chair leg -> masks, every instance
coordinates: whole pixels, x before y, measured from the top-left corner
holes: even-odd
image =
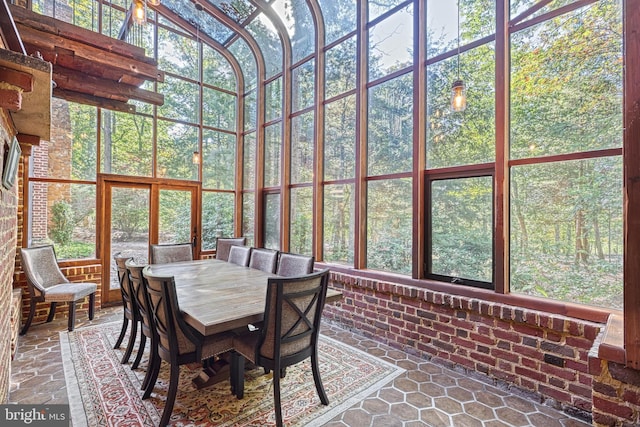
[[[241,354],[233,350],[231,354],[230,380],[232,389],[232,393],[236,395],[237,399],[242,399],[244,395],[244,381],[245,359]]]
[[[127,347],[121,361],[122,364],[128,363],[128,362],[133,350],[137,336],[137,321],[133,320],[131,322],[131,330]]]
[[[169,388],[167,393],[167,397],[161,420],[158,426],[163,427],[167,426],[172,412],[176,397],[177,393],[177,389],[179,377],[179,372],[180,366],[176,364],[172,364],[170,372],[170,379]]]
[[[281,406],[280,389],[280,376],[275,374],[280,371],[278,369],[274,369],[273,381],[274,389],[274,407],[276,418],[276,423],[277,427],[282,427],[283,423]]]
[[[147,373],[143,382],[147,381],[144,389],[144,393],[142,397],[143,400],[148,398],[151,394],[156,383],[162,362],[156,350],[154,355],[151,356],[150,362]],[[149,377],[147,380],[147,376]]]
[[[36,304],[37,304],[32,297],[31,302],[29,315],[20,333],[20,335],[25,335],[30,326],[33,320],[35,314],[36,308]]]
[[[91,293],[89,297],[89,305],[88,314],[89,320],[93,320],[94,316],[95,297],[95,293]]]
[[[127,330],[128,326],[129,319],[128,319],[125,314],[120,334],[114,346],[114,350],[115,349],[119,348],[123,340]]]
[[[137,369],[142,358],[144,351],[146,343],[146,336],[143,334],[141,334],[140,343],[136,357],[131,367],[132,370]]]
[[[76,305],[75,301],[71,301],[67,304],[69,304],[68,329],[69,332],[73,331],[75,322],[75,305]]]
[[[58,302],[52,302],[50,306],[49,313],[46,321],[47,323],[52,321],[54,317],[56,309],[57,303]]]
[[[317,349],[311,354],[311,359],[312,369],[314,381],[318,395],[323,405],[328,405],[329,401],[323,386],[320,375],[317,353]]]

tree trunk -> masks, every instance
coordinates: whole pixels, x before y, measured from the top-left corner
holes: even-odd
[[[605,259],[604,253],[603,251],[600,232],[599,228],[599,224],[597,214],[594,214],[593,226],[594,228],[594,243],[598,259],[603,260]]]
[[[102,111],[103,117],[102,126],[102,130],[104,149],[104,173],[111,173],[112,157],[112,119],[112,115],[111,111],[105,109]]]
[[[528,235],[527,228],[524,216],[522,213],[521,204],[519,198],[518,187],[516,181],[512,182],[513,196],[512,202],[513,204],[517,220],[521,230],[520,252],[524,253],[528,251]]]

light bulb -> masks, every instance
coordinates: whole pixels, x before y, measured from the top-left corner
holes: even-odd
[[[457,80],[452,84],[451,103],[451,107],[453,111],[458,112],[464,111],[466,108],[466,91],[465,86],[462,80]]]
[[[145,5],[142,0],[134,0],[133,19],[136,23],[142,25],[144,24],[146,20],[146,16]]]
[[[201,160],[201,157],[199,152],[198,151],[194,151],[192,157],[192,163],[195,165],[199,165]]]

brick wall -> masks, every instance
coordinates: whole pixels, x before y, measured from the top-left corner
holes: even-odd
[[[594,355],[590,360],[591,371],[594,376],[593,387],[593,425],[600,427],[631,427],[640,425],[640,371],[627,368],[621,364],[601,359]]]
[[[17,206],[18,202],[17,193],[18,185],[14,185],[9,191],[0,186],[0,403],[6,403],[8,399],[11,355],[11,323],[10,319],[12,287],[15,258],[17,219]],[[0,109],[0,160],[3,165],[6,152],[6,144],[12,136],[9,132],[8,117],[6,110]]]
[[[576,416],[587,418],[591,417],[593,376],[589,372],[589,353],[604,325],[579,320],[558,315],[475,299],[454,296],[405,285],[384,282],[333,272],[331,285],[342,290],[343,298],[340,303],[327,305],[325,312],[326,318],[391,346],[455,369],[484,376],[500,386],[545,402]]]

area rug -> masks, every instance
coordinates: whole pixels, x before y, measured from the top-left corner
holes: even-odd
[[[132,356],[129,364],[120,364],[124,348],[113,350],[121,326],[120,322],[76,329],[72,332],[59,332],[73,427],[128,426],[154,426],[158,424],[164,405],[169,379],[169,365],[163,362],[156,386],[150,398],[142,401],[140,388],[147,362],[146,353],[138,369],[131,370]],[[281,383],[284,424],[290,426],[321,426],[340,413],[390,382],[405,370],[330,338],[322,335],[319,344],[320,375],[331,405],[325,406],[320,403],[315,388],[309,360],[288,368],[286,376]],[[171,426],[262,426],[275,424],[272,377],[260,368],[245,372],[245,391],[243,400],[239,400],[231,394],[228,380],[202,390],[196,390],[191,380],[200,373],[200,364],[181,366],[178,393],[170,421]]]

